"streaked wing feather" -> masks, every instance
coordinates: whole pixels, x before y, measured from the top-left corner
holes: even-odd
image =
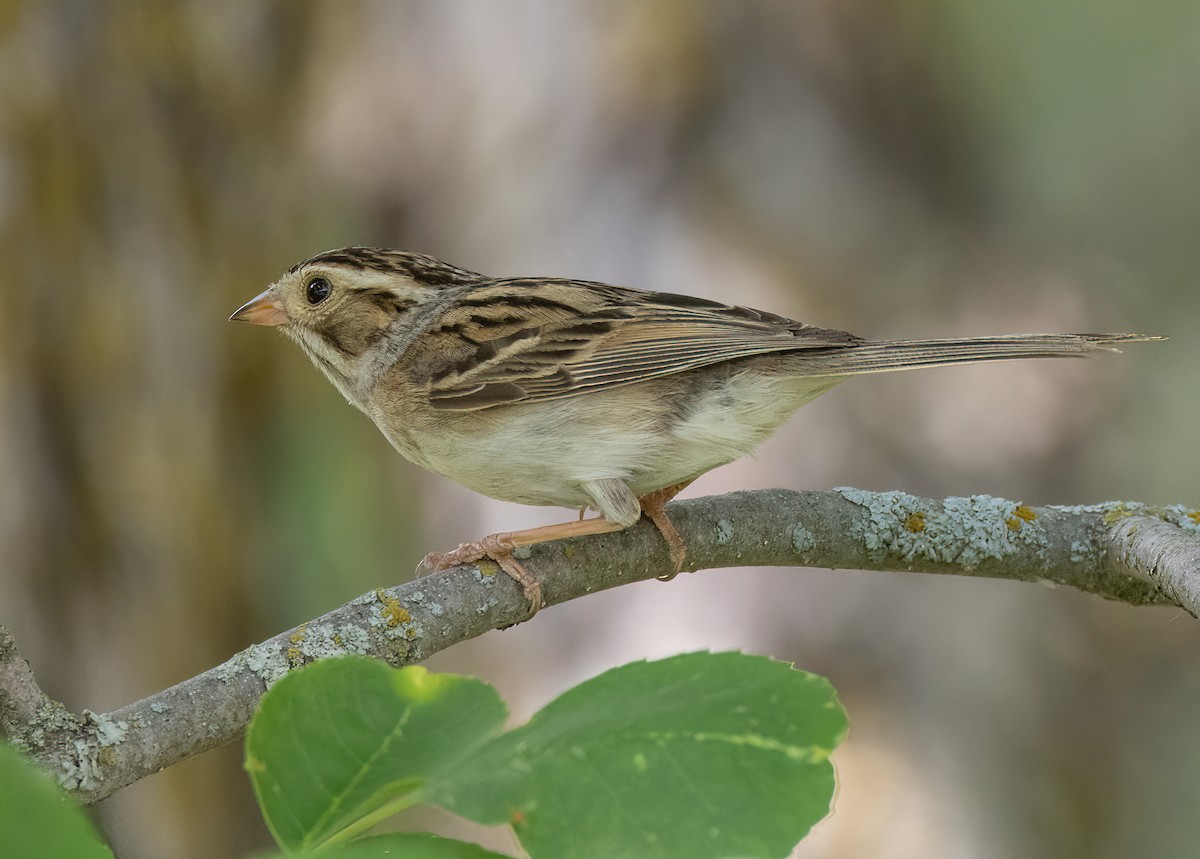
[[[545,401],[671,375],[707,365],[774,352],[845,346],[862,341],[848,333],[817,328],[764,312],[683,296],[642,292],[600,284],[572,281],[501,281],[478,287],[430,332],[430,340],[443,339],[438,353],[447,357],[430,368],[425,380],[431,405],[445,410],[478,410],[509,403]],[[525,328],[513,324],[513,308],[529,308]],[[457,317],[469,312],[473,324],[467,325]]]

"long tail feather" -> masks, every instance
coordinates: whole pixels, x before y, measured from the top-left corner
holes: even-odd
[[[1115,345],[1123,343],[1166,340],[1166,337],[1132,334],[1023,334],[1003,336],[951,339],[871,341],[845,347],[797,354],[795,371],[806,376],[848,375],[895,371],[987,361],[1030,358],[1063,357],[1084,357],[1102,352],[1121,352]]]

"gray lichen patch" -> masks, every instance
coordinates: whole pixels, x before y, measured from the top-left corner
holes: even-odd
[[[727,545],[732,539],[734,532],[734,527],[731,521],[726,518],[720,518],[715,524],[715,538],[718,545]]]
[[[282,647],[269,641],[252,646],[244,651],[246,668],[263,680],[268,687],[286,674],[288,669],[287,659]]]
[[[1200,536],[1200,510],[1190,509],[1180,504],[1164,508],[1166,518],[1184,530],[1196,536]]]
[[[803,555],[815,549],[817,544],[816,537],[812,532],[800,525],[796,525],[792,530],[791,535],[791,545],[794,552],[799,555]]]
[[[27,731],[14,733],[8,737],[9,742],[26,752],[35,753],[45,748],[47,734],[54,736],[64,733],[79,730],[83,723],[80,717],[70,712],[58,702],[48,699],[38,706],[35,719]]]
[[[1134,502],[1113,501],[1098,504],[1084,505],[1058,505],[1047,507],[1048,510],[1059,511],[1069,515],[1096,514],[1101,516],[1104,524],[1112,526],[1122,519],[1136,516],[1154,518],[1170,523],[1193,535],[1200,536],[1200,511],[1181,505],[1160,506]]]
[[[417,599],[406,596],[403,601],[390,591],[380,589],[371,593],[372,599],[359,599],[370,608],[367,618],[371,631],[367,636],[367,647],[369,651],[371,635],[381,635],[386,642],[389,652],[405,655],[415,659],[422,658],[420,649],[417,643],[425,637],[425,629],[404,604],[406,601],[415,610],[424,608],[425,594],[419,594]]]
[[[115,747],[125,740],[129,730],[128,722],[97,714],[89,710],[83,710],[81,727],[82,735],[72,741],[68,755],[61,763],[61,769],[58,775],[59,784],[66,790],[92,791],[96,789],[105,778],[104,767],[112,765],[115,759]]]
[[[1180,505],[1175,505],[1163,507],[1128,503],[1123,506],[1135,511],[1135,515],[1151,516],[1170,523],[1195,536],[1200,536],[1200,511]]]
[[[58,775],[59,784],[67,791],[91,791],[97,789],[105,778],[98,760],[95,747],[85,739],[73,740],[71,758],[61,761],[61,770]]]
[[[1033,509],[1015,502],[985,495],[947,498],[939,505],[902,492],[873,492],[843,487],[834,490],[849,501],[866,510],[868,515],[857,519],[852,530],[872,557],[897,556],[906,561],[921,560],[956,565],[969,572],[987,560],[1000,559],[1021,550],[1045,561],[1048,541]]]
[[[247,671],[257,676],[268,687],[287,673],[289,667],[286,653],[280,645],[267,641],[250,647],[213,669],[217,677],[224,682],[228,683]]]
[[[1076,540],[1071,541],[1069,558],[1072,563],[1081,564],[1095,564],[1099,559],[1101,555],[1101,551],[1094,541]]]
[[[321,623],[303,627],[303,635],[298,631],[293,637],[292,648],[289,648],[289,662],[312,661],[335,656],[353,654],[367,654],[369,650],[369,634],[364,630],[349,624],[336,626],[329,623]],[[296,655],[303,659],[295,659]]]
[[[123,720],[115,720],[106,715],[97,714],[89,710],[84,710],[82,714],[89,724],[88,730],[95,736],[101,747],[105,747],[117,745],[125,739],[129,729],[129,723]]]
[[[493,563],[488,563],[484,562],[476,566],[473,572],[474,577],[477,582],[485,586],[490,587],[495,585],[497,575],[500,571],[499,567]]]

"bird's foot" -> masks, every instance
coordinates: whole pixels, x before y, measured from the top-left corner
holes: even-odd
[[[524,620],[532,618],[545,605],[541,583],[518,562],[512,553],[518,544],[511,533],[498,533],[487,536],[476,542],[463,544],[448,553],[432,552],[426,555],[421,566],[436,570],[443,570],[462,565],[474,564],[486,558],[492,560],[511,578],[520,585],[529,604],[529,611]]]
[[[511,578],[521,585],[530,604],[530,611],[525,619],[529,619],[545,605],[542,584],[518,562],[513,554],[515,549],[553,540],[611,532],[622,530],[622,526],[609,522],[601,517],[511,532],[492,534],[476,542],[463,544],[453,551],[445,553],[428,553],[421,565],[438,571],[460,565],[474,564],[485,558],[490,558]]]

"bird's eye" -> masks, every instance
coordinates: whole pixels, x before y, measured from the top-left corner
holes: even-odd
[[[306,287],[306,296],[309,303],[313,305],[319,304],[329,296],[332,290],[331,284],[326,278],[320,277],[316,277],[309,281]]]

